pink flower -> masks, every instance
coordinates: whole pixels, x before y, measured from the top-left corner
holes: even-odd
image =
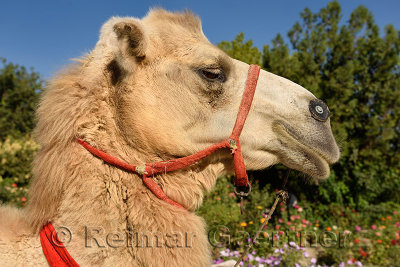
[[[307,224],[307,220],[306,219],[302,219],[302,223],[305,224]]]
[[[279,223],[283,223],[284,222],[282,218],[279,218],[278,221]]]
[[[374,230],[378,227],[376,225],[372,225],[371,228],[372,229]]]
[[[381,233],[380,232],[376,232],[376,236],[381,236]]]
[[[362,228],[360,226],[356,226],[355,228],[356,232],[360,232]]]
[[[275,228],[277,230],[281,229],[280,228],[280,225],[276,225]]]
[[[299,207],[297,204],[293,207],[296,209],[300,208]]]
[[[393,214],[396,215],[399,213],[397,211],[393,211]]]

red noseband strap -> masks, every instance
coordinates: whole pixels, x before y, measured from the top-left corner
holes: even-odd
[[[253,100],[256,88],[260,70],[260,67],[256,65],[250,65],[247,79],[245,88],[242,99],[237,116],[236,120],[230,139],[235,141],[237,145],[236,151],[233,151],[234,158],[235,178],[234,182],[236,186],[246,186],[249,184],[248,180],[248,176],[245,168],[244,161],[241,150],[239,139],[241,133],[248,114]]]
[[[250,65],[245,88],[233,130],[231,136],[226,140],[205,149],[195,154],[184,157],[161,162],[149,163],[137,166],[126,163],[92,146],[83,140],[77,140],[81,145],[94,155],[108,163],[130,172],[135,172],[142,176],[144,184],[160,199],[172,205],[183,208],[181,205],[167,197],[160,187],[151,178],[160,173],[164,173],[184,168],[199,161],[204,158],[212,154],[216,151],[223,148],[230,148],[233,155],[235,174],[235,185],[241,187],[250,187],[245,167],[240,145],[239,138],[251,106],[255,91],[260,70],[260,67],[256,65]]]

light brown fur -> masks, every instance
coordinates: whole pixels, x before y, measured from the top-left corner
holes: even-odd
[[[208,266],[211,261],[204,220],[192,212],[201,205],[204,194],[212,189],[218,176],[232,172],[230,151],[222,151],[184,170],[153,177],[168,196],[188,209],[178,209],[156,198],[143,184],[139,176],[106,164],[81,147],[75,140],[80,138],[116,157],[134,165],[189,155],[229,136],[240,101],[248,65],[233,60],[208,42],[201,29],[200,20],[189,12],[177,13],[155,10],[142,20],[131,18],[112,18],[103,26],[99,41],[93,51],[50,81],[37,112],[38,122],[35,132],[36,140],[42,146],[34,162],[34,178],[31,185],[29,206],[21,212],[4,207],[0,209],[0,263],[22,265],[28,263],[36,266],[46,264],[38,242],[38,232],[48,221],[57,227],[66,227],[72,232],[72,240],[66,244],[68,251],[81,266]],[[245,128],[242,136],[246,165],[250,169],[264,168],[280,161],[279,137],[274,131],[272,120],[265,119],[261,126],[258,122],[263,118],[257,107],[261,104],[262,92],[255,95],[255,102],[246,124],[255,127]],[[161,247],[144,248],[124,245],[115,248],[108,245],[100,249],[91,237],[90,232],[104,241],[106,234],[113,233],[134,238],[136,233],[162,234],[164,242]],[[328,124],[316,125],[324,132],[325,144],[329,149],[319,146],[312,150],[330,164],[339,156]],[[294,88],[288,91],[305,103],[314,97],[304,89],[286,80],[263,72],[260,79],[261,86],[267,81],[276,81],[283,88]],[[199,77],[199,71],[205,67],[223,68],[228,78],[224,83],[208,82]],[[171,234],[188,234],[192,244],[185,244],[185,239],[180,240],[181,247],[168,247]],[[301,115],[308,125],[315,124],[309,119],[306,108]],[[325,171],[324,164],[320,169],[311,164],[309,172]],[[266,137],[266,145],[259,139],[261,131]],[[285,120],[287,114],[282,114],[278,119]],[[89,240],[85,235],[85,228],[89,233]],[[15,243],[22,244],[16,249]],[[101,233],[94,234],[99,228]],[[88,247],[88,239],[92,246]]]

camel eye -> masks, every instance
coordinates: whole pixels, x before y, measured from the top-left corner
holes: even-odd
[[[218,69],[204,69],[200,71],[202,72],[201,73],[204,78],[210,81],[218,81],[223,82],[225,79],[224,75],[222,71]]]

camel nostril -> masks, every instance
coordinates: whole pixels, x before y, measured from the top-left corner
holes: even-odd
[[[318,99],[314,99],[310,101],[309,106],[309,110],[313,118],[319,121],[326,122],[329,117],[330,113],[328,108],[326,104],[322,101]]]

